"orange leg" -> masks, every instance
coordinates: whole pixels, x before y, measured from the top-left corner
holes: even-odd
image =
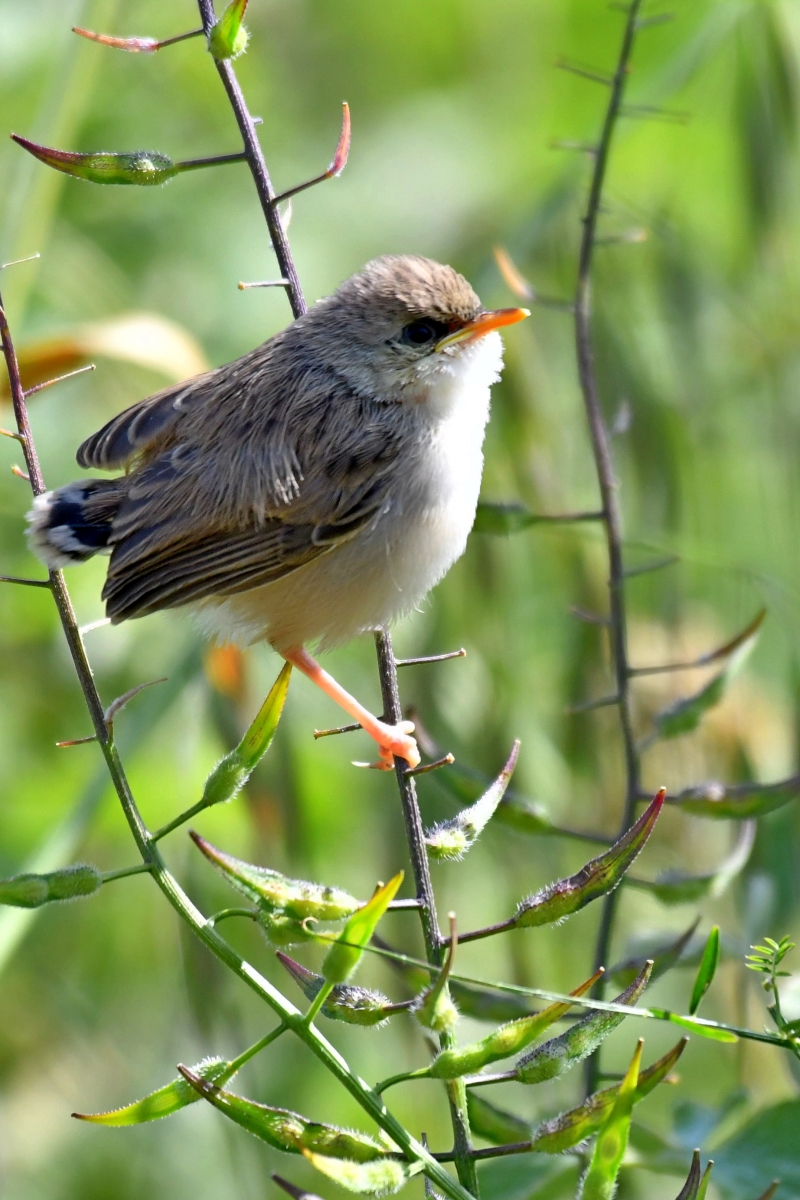
[[[302,672],[362,726],[378,745],[382,769],[391,769],[394,765],[394,755],[402,758],[413,768],[419,764],[420,756],[415,739],[410,736],[414,729],[413,722],[403,721],[392,727],[374,716],[328,674],[303,647],[283,652],[283,657]]]

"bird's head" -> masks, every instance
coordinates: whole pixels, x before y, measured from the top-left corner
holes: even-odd
[[[514,308],[486,311],[468,281],[452,268],[419,256],[386,256],[369,262],[364,269],[344,282],[333,295],[320,302],[308,313],[306,330],[313,338],[316,352],[357,388],[380,399],[422,402],[437,383],[490,367],[496,373],[502,360],[498,328],[518,322],[529,314],[526,309]]]

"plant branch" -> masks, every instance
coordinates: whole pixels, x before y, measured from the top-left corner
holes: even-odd
[[[396,759],[395,769],[406,833],[428,962],[437,967],[442,965],[444,943],[439,927],[424,835],[414,779],[405,762]],[[462,1080],[454,1080],[446,1084],[454,1132],[454,1155],[460,1182],[477,1197],[477,1176],[470,1158],[472,1148],[465,1087]],[[390,633],[384,629],[375,633],[377,657],[385,719],[392,724],[400,722],[403,716],[399,693],[396,661]],[[439,1038],[441,1049],[450,1049],[455,1043],[454,1034],[444,1031]]]
[[[594,361],[591,324],[591,276],[604,183],[614,131],[620,114],[641,0],[632,0],[628,10],[617,66],[611,83],[609,101],[595,155],[586,213],[584,217],[574,306],[576,347],[579,377],[590,432],[602,503],[609,561],[610,634],[616,684],[617,702],[623,739],[626,771],[626,797],[620,828],[623,832],[632,822],[639,792],[640,765],[634,732],[629,688],[630,674],[626,643],[625,578],[622,545],[622,523],[608,429],[603,415]],[[602,966],[608,955],[618,894],[612,891],[604,902],[595,950],[594,967]],[[598,1060],[595,1054],[587,1064],[587,1093],[595,1090]]]

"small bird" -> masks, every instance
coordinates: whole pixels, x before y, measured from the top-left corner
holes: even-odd
[[[233,362],[158,393],[124,410],[80,446],[76,459],[83,468],[125,471],[114,478],[85,478],[39,496],[29,516],[29,544],[53,570],[108,552],[111,557],[102,596],[113,624],[178,606],[191,606],[203,632],[221,641],[247,645],[264,640],[344,708],[376,740],[383,769],[392,768],[395,754],[414,767],[420,760],[411,722],[389,725],[373,715],[321,668],[306,648],[310,644],[324,650],[392,622],[413,609],[463,553],[476,510],[483,464],[482,448],[491,392],[503,364],[499,329],[530,314],[520,307],[486,312],[468,282],[452,268],[418,256],[386,256],[372,261],[276,336]]]

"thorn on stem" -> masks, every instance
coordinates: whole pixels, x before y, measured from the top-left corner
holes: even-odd
[[[92,363],[76,369],[65,374],[43,382],[39,383],[24,391],[24,395],[26,399],[35,394],[49,387],[81,374],[94,371],[97,365]]]
[[[436,655],[395,660],[395,666],[398,668],[408,666],[439,662],[453,659],[466,657],[467,653],[465,647],[458,650]]]
[[[451,752],[441,758],[431,763],[422,765],[412,769],[408,769],[405,773],[406,776],[414,777],[431,772],[454,763],[455,759]]]
[[[16,464],[11,465],[12,474],[29,483],[31,482],[29,474]]]
[[[41,256],[39,252],[25,257],[0,264],[0,270],[2,270],[18,265],[24,264],[40,258]]]
[[[167,677],[162,677],[157,679],[145,682],[135,686],[112,702],[104,711],[104,718],[106,725],[110,728],[116,716],[129,702],[133,698],[144,689],[167,681]]]

